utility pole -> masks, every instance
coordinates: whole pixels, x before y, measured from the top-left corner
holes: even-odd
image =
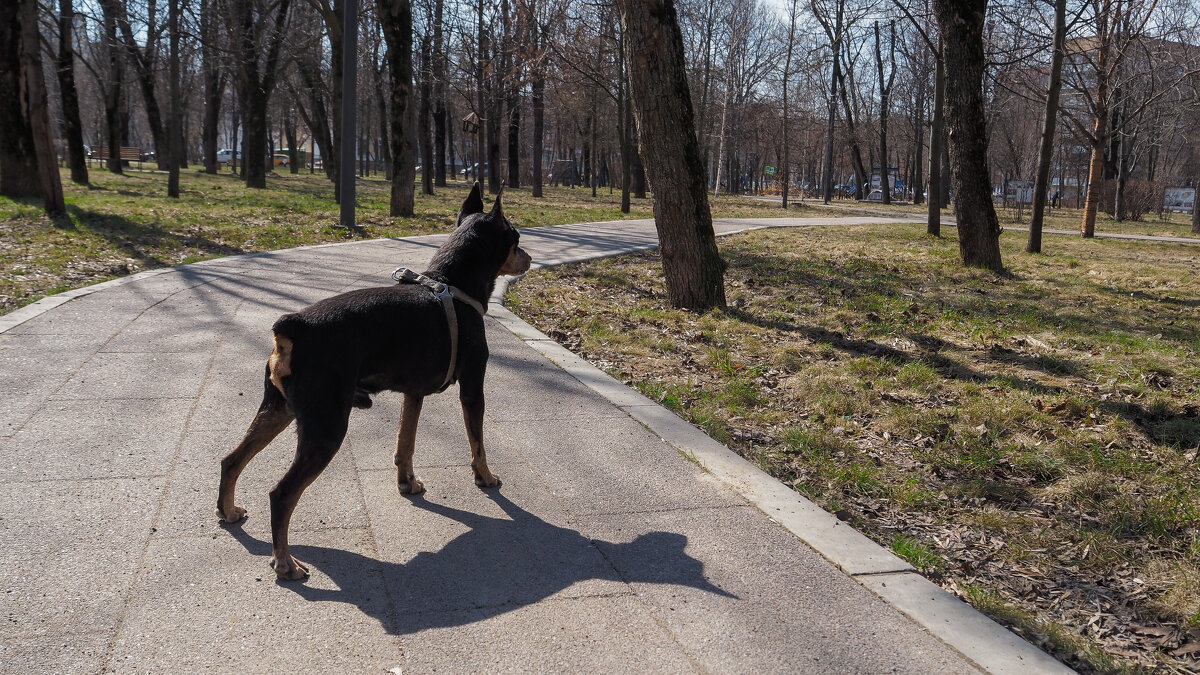
[[[347,229],[355,229],[355,166],[356,110],[357,32],[358,0],[346,0],[343,18],[343,47],[342,70],[341,155],[339,163],[340,199],[340,225]]]

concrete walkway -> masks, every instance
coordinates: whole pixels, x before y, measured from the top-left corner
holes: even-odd
[[[1054,662],[909,572],[907,566],[752,468],[669,413],[571,357],[495,304],[487,324],[491,353],[484,434],[502,488],[487,493],[473,486],[461,416],[454,391],[427,399],[418,434],[417,469],[429,492],[415,500],[397,494],[391,461],[401,396],[380,394],[373,409],[355,412],[341,453],[301,500],[291,527],[293,552],[313,570],[307,582],[277,583],[269,566],[268,491],[290,463],[295,434],[283,434],[246,469],[237,498],[251,513],[243,525],[221,526],[214,513],[219,459],[237,443],[258,404],[271,324],[278,315],[344,290],[389,283],[389,271],[400,265],[422,268],[442,236],[321,246],[230,258],[142,274],[49,298],[0,318],[0,582],[4,600],[0,640],[0,672],[265,672],[409,673],[438,672],[972,672],[981,664],[996,672],[1055,671]],[[650,220],[524,229],[522,243],[542,265],[654,245]],[[764,226],[888,221],[880,218],[718,222],[722,232]]]

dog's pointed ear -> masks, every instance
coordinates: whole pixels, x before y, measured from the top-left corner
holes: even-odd
[[[461,225],[463,220],[470,215],[483,213],[483,202],[479,183],[476,181],[467,197],[464,201],[462,205],[457,224]]]
[[[495,198],[491,212],[491,216],[497,216],[503,218],[502,207],[502,197],[505,185],[505,183],[501,182],[499,190]]]

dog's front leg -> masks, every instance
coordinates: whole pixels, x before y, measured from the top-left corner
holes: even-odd
[[[465,379],[460,382],[460,398],[472,459],[471,463],[476,485],[480,487],[494,487],[500,484],[498,477],[491,472],[487,464],[483,439],[484,397],[481,377],[477,383]]]
[[[424,490],[423,482],[414,475],[413,457],[415,449],[415,442],[417,425],[423,403],[423,396],[406,394],[403,399],[402,412],[394,460],[396,467],[397,484],[400,494],[421,494]]]

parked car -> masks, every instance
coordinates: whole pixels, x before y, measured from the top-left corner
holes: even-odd
[[[289,162],[289,157],[285,154],[276,153],[278,154],[274,154],[272,158],[273,166],[287,166]]]
[[[230,164],[235,156],[235,154],[240,164],[241,156],[240,151],[235,151],[231,149],[219,149],[217,153],[217,163]]]

